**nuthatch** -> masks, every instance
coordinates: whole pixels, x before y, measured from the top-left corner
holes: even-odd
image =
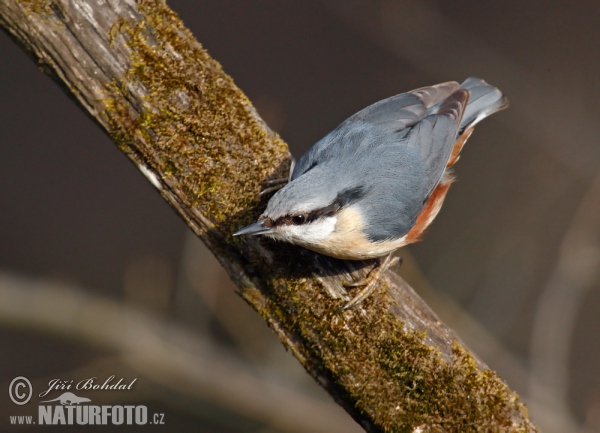
[[[418,241],[439,211],[453,178],[449,170],[458,159],[461,150],[477,123],[486,117],[508,106],[508,101],[498,89],[477,78],[469,78],[460,85],[456,82],[448,82],[403,93],[378,102],[353,115],[318,142],[292,167],[289,183],[274,194],[258,221],[238,231],[234,235],[266,235],[272,238],[292,243],[323,254],[341,259],[360,260],[388,256],[385,263],[390,261],[391,253],[402,246]],[[368,295],[366,288],[346,306],[355,305]]]

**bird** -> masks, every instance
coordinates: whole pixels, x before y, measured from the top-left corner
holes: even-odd
[[[454,177],[451,169],[459,158],[462,149],[477,123],[494,113],[508,107],[508,100],[500,90],[481,79],[470,77],[460,84],[454,81],[421,88],[393,96],[370,105],[347,119],[309,149],[291,168],[287,183],[271,196],[265,210],[256,222],[236,232],[234,236],[263,235],[339,259],[354,260],[380,259],[380,271],[387,269],[393,261],[392,254],[401,247],[419,241],[440,210]],[[372,277],[363,290],[344,306],[343,310],[353,307],[369,296],[374,286]]]

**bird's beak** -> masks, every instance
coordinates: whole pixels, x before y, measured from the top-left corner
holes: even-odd
[[[253,235],[257,235],[264,234],[272,232],[272,228],[264,226],[265,218],[245,227],[233,234],[233,236]]]

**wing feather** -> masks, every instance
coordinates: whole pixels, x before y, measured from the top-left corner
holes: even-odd
[[[374,241],[397,239],[410,231],[430,196],[442,178],[446,169],[459,156],[452,153],[458,136],[485,117],[507,106],[507,101],[500,91],[482,80],[470,78],[460,85],[454,81],[418,89],[377,102],[350,117],[311,148],[298,162],[293,171],[290,184],[273,197],[269,204],[272,208],[285,207],[286,199],[284,192],[295,198],[291,202],[309,203],[314,207],[326,207],[335,199],[337,191],[360,187],[367,194],[357,203],[363,217],[367,236]],[[294,182],[301,176],[303,182]]]
[[[417,89],[407,92],[417,96],[421,99],[426,108],[429,108],[443,101],[458,89],[460,86],[457,82],[451,81]]]
[[[469,90],[459,89],[442,102],[434,113],[429,114],[411,128],[409,134],[399,142],[389,142],[394,139],[388,135],[384,140],[380,140],[379,147],[372,150],[369,160],[373,163],[368,169],[367,177],[376,173],[377,177],[370,177],[368,182],[378,182],[370,193],[371,205],[361,209],[366,223],[365,231],[371,240],[380,241],[399,238],[410,231],[432,192],[438,184],[444,173],[454,145],[469,97]],[[357,160],[354,167],[362,167]],[[386,206],[376,205],[385,202]],[[396,211],[389,212],[390,208]]]

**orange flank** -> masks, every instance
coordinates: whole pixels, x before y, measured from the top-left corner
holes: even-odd
[[[441,180],[431,194],[426,204],[421,212],[418,216],[415,224],[411,230],[406,234],[406,244],[413,243],[419,241],[421,236],[434,219],[440,210],[446,195],[453,180],[453,179],[446,171]]]
[[[474,130],[474,125],[469,128],[465,130],[457,140],[454,145],[451,155],[445,168],[451,168],[458,160],[462,149],[464,145]]]

